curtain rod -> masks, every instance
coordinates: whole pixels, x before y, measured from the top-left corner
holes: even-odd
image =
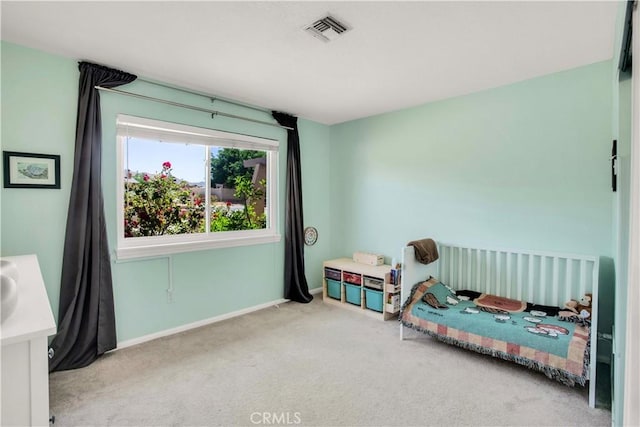
[[[277,124],[241,116],[225,113],[215,110],[208,109],[161,99],[139,94],[116,89],[107,88],[100,86],[94,86],[95,89],[102,91],[110,92],[133,97],[183,108],[207,113],[211,114],[213,118],[218,115],[231,118],[262,124],[275,127],[283,128],[289,130],[293,130],[294,128]]]
[[[250,105],[234,101],[229,100],[224,98],[211,95],[201,92],[188,89],[181,87],[163,83],[158,82],[142,78],[139,78],[135,80],[158,86],[190,94],[207,98],[213,102],[217,100],[230,104],[246,108],[252,109],[256,111],[268,113],[270,114],[271,110]]]

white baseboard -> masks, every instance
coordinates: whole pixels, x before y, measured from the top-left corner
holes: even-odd
[[[240,316],[246,314],[266,308],[289,302],[290,300],[282,298],[277,300],[272,301],[213,317],[162,331],[132,339],[118,342],[117,347],[114,351],[153,340],[203,326]],[[322,287],[321,287],[308,290],[312,294],[322,293]]]
[[[322,286],[315,288],[309,290],[309,293],[313,295],[317,294],[321,294],[322,292]]]
[[[153,340],[203,326],[240,316],[246,314],[266,308],[267,308],[291,301],[287,299],[279,299],[276,300],[224,314],[206,319],[183,325],[173,328],[132,339],[118,342],[117,347],[114,351]]]

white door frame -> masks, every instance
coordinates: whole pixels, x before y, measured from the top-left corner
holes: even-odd
[[[631,163],[630,211],[628,271],[625,349],[625,367],[623,413],[622,424],[626,426],[640,426],[640,388],[639,384],[640,374],[640,249],[640,33],[640,22],[638,18],[638,3],[636,2],[633,12],[632,56],[634,60],[632,67],[632,111]]]

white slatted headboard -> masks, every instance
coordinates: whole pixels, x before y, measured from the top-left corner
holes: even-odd
[[[440,260],[438,278],[443,282],[458,290],[467,289],[535,303],[562,307],[569,299],[580,299],[585,293],[592,292],[598,280],[598,261],[596,257],[577,255],[542,252],[483,249],[446,245],[439,245]]]

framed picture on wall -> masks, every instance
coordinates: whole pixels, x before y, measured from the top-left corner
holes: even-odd
[[[60,156],[58,155],[27,153],[21,152],[3,151],[4,183],[4,188],[41,188],[60,189]]]

